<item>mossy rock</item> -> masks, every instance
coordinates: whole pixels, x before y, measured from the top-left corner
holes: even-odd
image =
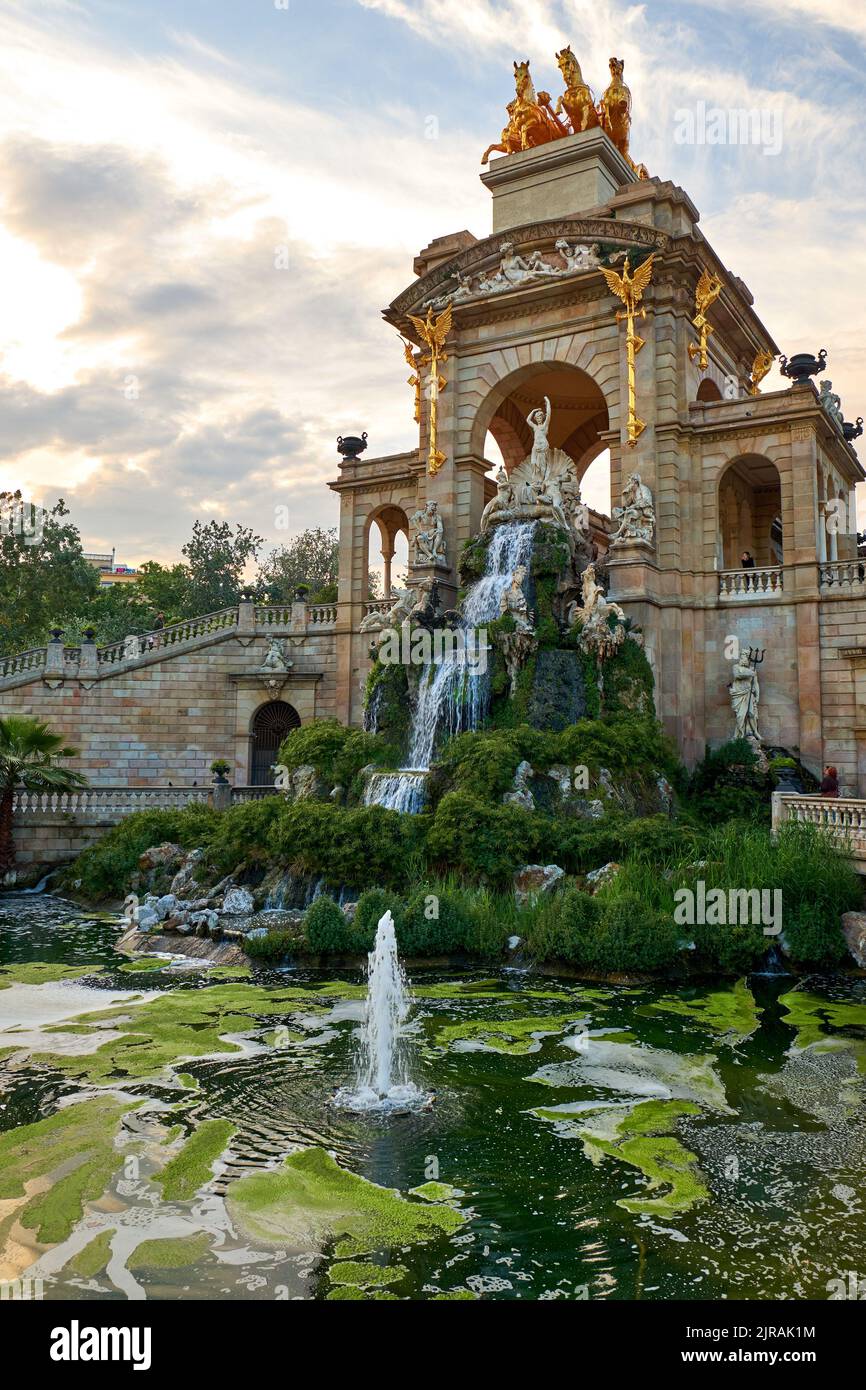
[[[570,650],[554,649],[539,651],[536,658],[534,676],[528,702],[527,721],[532,728],[559,732],[586,716],[587,709],[583,671],[576,652]]]

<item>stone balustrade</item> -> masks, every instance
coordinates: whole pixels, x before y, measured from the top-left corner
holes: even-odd
[[[79,646],[65,646],[60,642],[0,659],[0,690],[24,684],[43,677],[50,680],[103,678],[120,668],[127,669],[202,645],[236,631],[247,635],[272,637],[297,632],[323,633],[334,630],[338,612],[336,604],[296,604],[256,605],[245,603],[171,625],[157,631],[131,636],[104,646],[86,642]]]
[[[771,566],[746,569],[723,570],[718,573],[719,598],[723,600],[757,600],[783,593],[783,566]]]
[[[38,672],[45,665],[46,657],[46,647],[29,650],[19,654],[0,659],[0,681],[6,678],[18,677]]]
[[[789,821],[811,824],[828,833],[849,851],[855,868],[866,876],[866,799],[815,796],[775,792],[772,798],[772,827],[774,834],[782,823]]]
[[[384,616],[388,614],[394,605],[393,599],[381,598],[383,599],[366,600],[363,605],[363,615],[366,617],[374,613]]]
[[[824,562],[819,566],[820,586],[822,590],[831,590],[838,592],[854,593],[866,598],[866,564],[861,560]]]

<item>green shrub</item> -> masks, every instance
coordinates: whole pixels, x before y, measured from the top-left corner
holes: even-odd
[[[296,953],[299,948],[298,934],[288,930],[269,931],[265,937],[248,937],[244,939],[243,948],[246,954],[253,958],[273,959]]]
[[[332,804],[306,800],[285,806],[271,828],[268,839],[268,850],[278,863],[297,872],[323,876],[330,886],[349,886],[357,890],[378,884],[398,888],[403,886],[412,858],[424,844],[429,817],[405,815],[376,806],[344,809]]]
[[[428,885],[419,889],[411,896],[397,927],[398,944],[405,953],[411,955],[439,955],[464,950],[470,921],[461,893]]]
[[[352,949],[353,943],[351,931],[343,912],[333,898],[323,895],[314,900],[307,910],[304,920],[304,928],[309,949],[314,954],[342,954]]]
[[[222,813],[216,823],[209,847],[209,857],[221,874],[227,874],[237,868],[242,862],[267,860],[268,854],[268,838],[271,826],[283,811],[286,803],[278,794],[236,805]]]
[[[514,805],[490,804],[467,792],[452,792],[443,797],[438,806],[427,839],[427,850],[431,862],[474,879],[483,879],[493,883],[507,880],[518,865],[535,859],[541,846],[549,836],[548,820]]]
[[[542,898],[536,906],[528,929],[526,944],[531,955],[539,961],[562,961],[577,967],[590,965],[593,953],[591,942],[598,925],[599,904],[596,898],[569,885],[562,891]]]
[[[475,886],[462,889],[467,919],[466,932],[466,950],[470,955],[493,959],[502,956],[509,938],[513,935],[524,935],[523,931],[517,929],[517,915],[515,909],[513,892],[497,893],[486,886]]]
[[[91,901],[99,901],[109,897],[124,897],[131,874],[136,870],[140,856],[150,847],[167,842],[176,843],[187,849],[202,846],[207,847],[219,823],[220,813],[200,804],[194,804],[179,810],[152,810],[134,813],[113,827],[74,861],[64,876],[64,884],[69,885],[80,879],[80,892]]]
[[[277,761],[291,771],[303,766],[313,766],[328,788],[337,784],[348,787],[362,767],[370,763],[383,764],[393,760],[395,750],[386,740],[377,735],[346,726],[334,719],[317,719],[291,732],[281,744]]]
[[[735,739],[714,750],[708,749],[703,760],[694,769],[689,784],[689,793],[695,810],[707,824],[717,825],[733,819],[769,820],[769,799],[772,788],[772,779],[760,769],[755,751],[746,739]]]
[[[399,923],[404,906],[403,902],[397,894],[381,888],[371,888],[364,891],[358,900],[355,916],[351,926],[355,944],[357,950],[369,952],[373,949],[378,923],[386,911],[391,911],[395,924]]]
[[[590,962],[595,968],[607,972],[652,971],[668,967],[676,960],[679,948],[680,932],[672,918],[657,912],[645,901],[636,895],[622,893],[606,901],[602,889],[597,900],[601,913],[596,931],[589,936],[588,943],[592,954]]]

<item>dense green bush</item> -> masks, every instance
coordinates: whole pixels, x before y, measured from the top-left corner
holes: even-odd
[[[455,791],[444,796],[439,804],[427,837],[427,850],[430,862],[445,871],[452,870],[474,879],[482,879],[494,883],[508,879],[519,864],[536,860],[540,849],[549,837],[548,820],[514,805],[491,804],[470,793]]]
[[[373,949],[378,923],[386,911],[390,911],[397,925],[405,905],[397,894],[381,888],[371,888],[364,891],[359,898],[352,927],[357,949],[368,952]]]
[[[146,849],[165,842],[176,843],[187,849],[207,844],[219,823],[220,814],[203,805],[194,804],[180,810],[150,810],[130,815],[111,829],[77,858],[64,877],[64,882],[68,887],[80,881],[79,891],[90,900],[99,901],[109,897],[123,898],[128,890],[130,876],[137,868],[139,859]]]
[[[398,887],[404,884],[412,856],[424,843],[430,817],[405,815],[376,806],[345,809],[330,804],[306,800],[285,806],[271,828],[268,841],[269,853],[278,863],[297,872],[324,876],[329,885],[360,889],[377,884]]]
[[[759,768],[757,754],[746,739],[735,739],[716,749],[708,749],[703,759],[694,769],[688,787],[692,807],[706,824],[719,825],[734,818],[769,822],[769,801],[773,779]]]
[[[348,952],[353,949],[354,943],[350,927],[342,911],[333,898],[323,895],[314,900],[307,910],[304,920],[304,928],[309,949],[314,954],[340,954]]]
[[[394,749],[386,740],[377,735],[346,726],[334,719],[317,719],[291,732],[281,744],[277,761],[291,771],[303,766],[313,766],[328,788],[336,785],[349,786],[361,768],[368,764],[385,764],[393,759]]]
[[[527,932],[526,946],[532,956],[540,962],[561,960],[576,967],[588,966],[592,955],[590,940],[597,927],[599,915],[598,899],[569,884],[565,889],[542,898],[535,907]]]
[[[246,954],[253,958],[270,959],[280,959],[288,955],[296,954],[303,943],[299,939],[298,933],[284,930],[268,931],[267,936],[257,937],[245,937],[243,947]]]
[[[398,943],[405,954],[418,956],[447,954],[463,950],[466,945],[469,920],[462,894],[436,885],[425,885],[413,892],[399,921],[397,931]]]
[[[285,804],[280,796],[274,795],[236,805],[222,813],[216,821],[209,842],[209,858],[222,874],[227,874],[244,862],[266,861],[268,857],[268,839],[271,826],[282,812]]]
[[[639,972],[659,970],[671,966],[677,957],[681,935],[672,918],[654,910],[652,906],[637,895],[622,893],[607,900],[602,889],[598,897],[600,912],[597,929],[587,937],[591,954],[589,963],[595,969],[606,972]]]

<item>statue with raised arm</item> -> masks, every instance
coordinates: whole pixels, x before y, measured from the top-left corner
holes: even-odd
[[[533,444],[531,454],[531,469],[533,476],[544,483],[547,478],[550,461],[550,450],[548,433],[551,417],[551,405],[549,399],[544,396],[545,410],[534,409],[526,419],[533,432]]]
[[[843,412],[841,406],[841,400],[838,394],[834,393],[832,389],[832,381],[824,380],[820,382],[819,400],[824,409],[841,431],[844,421]]]

